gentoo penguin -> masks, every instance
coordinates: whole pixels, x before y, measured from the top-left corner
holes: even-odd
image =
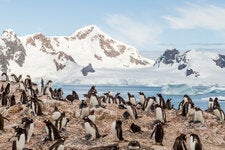
[[[90,98],[90,104],[93,106],[100,106],[98,99],[98,97],[96,93],[94,92],[95,93],[91,93]]]
[[[214,106],[214,102],[213,98],[210,97],[208,103],[208,109],[209,111],[213,110]]]
[[[94,113],[95,113],[95,112],[94,108],[93,110],[91,110],[88,116],[89,119],[94,123],[95,123],[96,117]]]
[[[47,139],[44,140],[46,140],[55,141],[53,140],[60,139],[61,138],[60,134],[57,128],[48,120],[44,120],[44,122],[46,125],[45,130],[46,128],[47,135]]]
[[[142,105],[143,105],[146,99],[146,97],[144,93],[143,92],[139,92],[139,100]]]
[[[131,141],[128,143],[127,150],[140,150],[141,149],[141,145],[140,144],[138,141],[134,140],[135,141]]]
[[[0,75],[3,76],[4,76],[3,81],[9,81],[9,79],[8,75],[4,72]]]
[[[86,96],[88,97],[86,98],[90,98],[90,97],[92,93],[97,93],[96,86],[93,85],[93,87],[92,85],[88,92]]]
[[[103,94],[106,96],[106,103],[110,103],[108,104],[112,103],[116,103],[114,100],[114,98],[112,92],[109,91],[109,92]]]
[[[44,95],[47,95],[47,97],[50,101],[52,98],[52,88],[51,90],[52,85],[52,81],[50,80],[49,80],[46,85],[44,89]]]
[[[190,150],[202,150],[203,148],[202,149],[202,144],[198,135],[195,134],[191,134],[190,137]]]
[[[145,112],[149,113],[153,104],[155,103],[153,102],[157,100],[156,99],[155,97],[150,97],[146,98],[145,102],[144,100],[143,108],[142,108]]]
[[[9,105],[12,106],[16,104],[15,95],[12,95],[10,99]]]
[[[89,115],[90,111],[90,109],[87,104],[85,100],[82,100],[79,106],[80,114],[80,118],[84,118],[84,117]]]
[[[13,78],[13,82],[18,83],[19,83],[22,77],[22,75],[18,75],[20,76],[18,78],[15,74],[11,74],[12,78]]]
[[[28,98],[26,94],[25,90],[23,90],[20,97],[20,102],[23,104],[27,104],[28,102]]]
[[[79,97],[76,91],[72,91],[72,94],[70,94],[66,96],[66,100],[70,101],[72,104],[74,100],[79,100]]]
[[[164,110],[163,110],[161,105],[157,104],[155,106],[155,114],[156,120],[158,120],[162,122],[163,123],[167,122],[166,121],[166,114]]]
[[[58,118],[59,120],[60,115],[61,117],[61,112],[59,110],[57,106],[56,107],[55,105],[54,110],[51,117],[55,122]]]
[[[25,145],[26,135],[25,134],[25,130],[19,127],[20,126],[15,126],[17,127],[14,127],[16,134],[16,141],[13,141],[13,144],[12,149],[15,150],[23,150]]]
[[[128,94],[128,100],[131,104],[135,106],[137,103],[135,98],[133,94],[132,96],[128,91],[127,96]]]
[[[155,124],[153,131],[151,135],[151,139],[154,135],[155,141],[155,143],[158,144],[159,142],[160,145],[164,145],[162,144],[164,135],[164,130],[161,122],[159,122]]]
[[[214,98],[214,106],[213,107],[217,108],[221,108],[219,102],[218,103],[218,98],[216,98],[218,97]]]
[[[113,122],[111,126],[111,131],[114,138],[115,139],[120,141],[124,140],[122,130],[122,121],[118,120],[117,120]]]
[[[141,127],[133,123],[130,125],[131,132],[132,131],[134,133],[141,133],[142,132]]]
[[[44,81],[42,77],[41,80],[39,88],[40,89],[39,92],[40,90],[39,94],[42,95],[44,94]]]
[[[161,94],[157,94],[158,98],[157,96],[157,100],[156,98],[158,104],[164,109],[165,107],[165,101],[162,95]]]
[[[114,99],[116,100],[114,100],[116,104],[125,104],[126,103],[124,99],[120,96],[120,93],[116,93],[118,94],[115,94]]]
[[[130,101],[128,101],[126,106],[125,106],[127,109],[127,111],[130,115],[133,120],[137,119],[138,118],[136,108],[134,107]]]
[[[225,117],[225,113],[224,112],[221,108],[217,106],[218,107],[214,107],[213,110],[213,114],[217,117],[220,122],[224,122]]]
[[[64,144],[65,138],[61,138],[48,149],[50,150],[64,150]]]
[[[25,118],[22,118],[22,122],[20,123],[24,124],[25,134],[26,132],[25,136],[26,134],[26,142],[29,143],[30,139],[34,132],[34,124],[33,119],[27,117],[23,117]]]
[[[179,104],[178,109],[181,110],[182,110],[182,108],[185,104],[186,102],[190,102],[189,103],[193,108],[194,106],[194,104],[192,100],[188,95],[185,95],[184,94],[183,99]]]
[[[97,126],[86,116],[83,118],[84,122],[84,126],[86,133],[86,134],[90,134],[91,136],[91,140],[93,140],[97,138],[100,138],[101,137],[98,130]]]
[[[31,104],[30,105],[32,106],[30,106],[33,112],[34,116],[38,116],[43,115],[43,114],[40,102],[42,102],[42,101],[38,99],[36,94],[35,93],[34,98],[31,98]]]
[[[4,118],[0,112],[0,130],[4,131],[4,119],[8,121],[9,121],[5,116]]]
[[[166,104],[165,105],[166,109],[170,110],[174,107],[171,105],[171,99],[167,99]]]
[[[174,145],[173,143],[173,148],[171,149],[176,150],[187,150],[186,143],[185,145],[186,139],[186,135],[184,134],[180,134],[180,136],[178,136],[175,140]]]
[[[6,94],[10,94],[11,90],[10,87],[11,89],[10,83],[7,83],[6,87],[5,88],[5,92]]]
[[[7,106],[8,100],[8,98],[6,92],[4,91],[1,96],[2,107],[3,106]]]
[[[198,123],[199,122],[204,123],[204,117],[203,112],[200,108],[196,107],[195,108],[195,113],[194,111],[193,121],[194,123]]]
[[[62,112],[60,116],[55,122],[55,127],[60,131],[66,130],[65,129],[65,128],[68,122],[69,122],[69,118],[66,117],[65,112]]]

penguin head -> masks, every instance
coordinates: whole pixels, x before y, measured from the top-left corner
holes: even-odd
[[[182,141],[183,139],[186,143],[186,135],[182,133],[183,134],[179,134],[181,135],[179,136]]]
[[[162,96],[159,92],[157,95],[158,97],[162,97]]]
[[[121,126],[122,125],[122,121],[118,120],[116,122],[117,125]]]
[[[51,123],[50,122],[47,118],[45,121],[44,119],[44,123],[47,125]]]
[[[86,116],[82,119],[86,122],[89,122],[91,120]]]

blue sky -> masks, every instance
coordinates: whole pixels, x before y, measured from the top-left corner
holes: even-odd
[[[76,30],[82,27],[93,24],[97,25],[100,29],[112,37],[131,45],[137,48],[141,51],[153,51],[155,50],[162,51],[169,48],[176,48],[184,50],[191,49],[225,49],[225,0],[219,0],[215,1],[209,0],[191,0],[187,1],[183,0],[0,0],[0,17],[1,21],[0,26],[0,32],[6,29],[11,28],[20,36],[37,32],[41,32],[47,36],[58,35],[66,36],[70,35]]]

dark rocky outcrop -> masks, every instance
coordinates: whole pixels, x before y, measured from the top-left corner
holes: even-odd
[[[219,58],[214,60],[213,60],[216,64],[218,66],[221,68],[224,68],[225,66],[225,55],[220,55],[219,53]]]
[[[96,71],[94,70],[91,63],[89,63],[89,65],[83,68],[82,67],[81,73],[82,71],[83,76],[87,76],[90,71],[92,73]]]

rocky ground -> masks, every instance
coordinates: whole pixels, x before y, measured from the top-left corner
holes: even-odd
[[[72,104],[67,102],[52,100],[47,100],[46,96],[38,97],[44,102],[43,111],[46,116],[39,116],[33,117],[30,113],[29,108],[24,105],[17,104],[9,108],[0,106],[0,111],[2,115],[10,120],[9,122],[5,120],[5,131],[0,131],[0,150],[7,150],[12,149],[12,142],[11,138],[15,135],[13,127],[17,125],[21,125],[21,118],[27,116],[33,118],[35,126],[35,132],[30,142],[25,144],[26,148],[42,150],[46,150],[57,141],[53,141],[44,143],[42,140],[46,134],[44,120],[46,119],[50,119],[55,105],[62,111],[66,111],[66,115],[70,120],[65,131],[61,133],[61,136],[66,138],[64,145],[66,150],[104,149],[105,148],[98,148],[112,144],[118,144],[120,149],[126,149],[126,148],[130,140],[136,140],[140,142],[142,149],[168,150],[171,149],[176,138],[178,136],[182,133],[186,134],[188,138],[186,144],[189,150],[189,135],[192,133],[198,134],[205,150],[220,150],[225,149],[225,126],[217,121],[214,115],[204,112],[205,118],[204,124],[198,123],[197,124],[189,123],[191,119],[182,117],[176,110],[166,110],[166,113],[168,122],[163,126],[165,134],[163,142],[163,146],[155,145],[154,139],[149,139],[153,129],[152,125],[155,118],[153,113],[148,116],[140,110],[138,110],[138,116],[140,117],[136,120],[127,119],[129,120],[122,119],[122,115],[125,110],[120,109],[114,104],[107,105],[106,109],[102,108],[95,108],[96,120],[96,124],[101,135],[108,134],[104,138],[88,141],[84,139],[85,133],[83,125],[83,120],[77,116],[79,116],[79,108],[78,108],[80,101],[76,101]],[[119,119],[124,123],[122,124],[124,141],[118,142],[114,140],[111,134],[111,124],[115,119]],[[140,126],[143,132],[135,134],[131,132],[129,128],[132,122]],[[15,94],[17,102],[19,102],[20,93],[16,89],[18,85],[13,83],[11,94]],[[0,83],[1,85],[6,83]]]

